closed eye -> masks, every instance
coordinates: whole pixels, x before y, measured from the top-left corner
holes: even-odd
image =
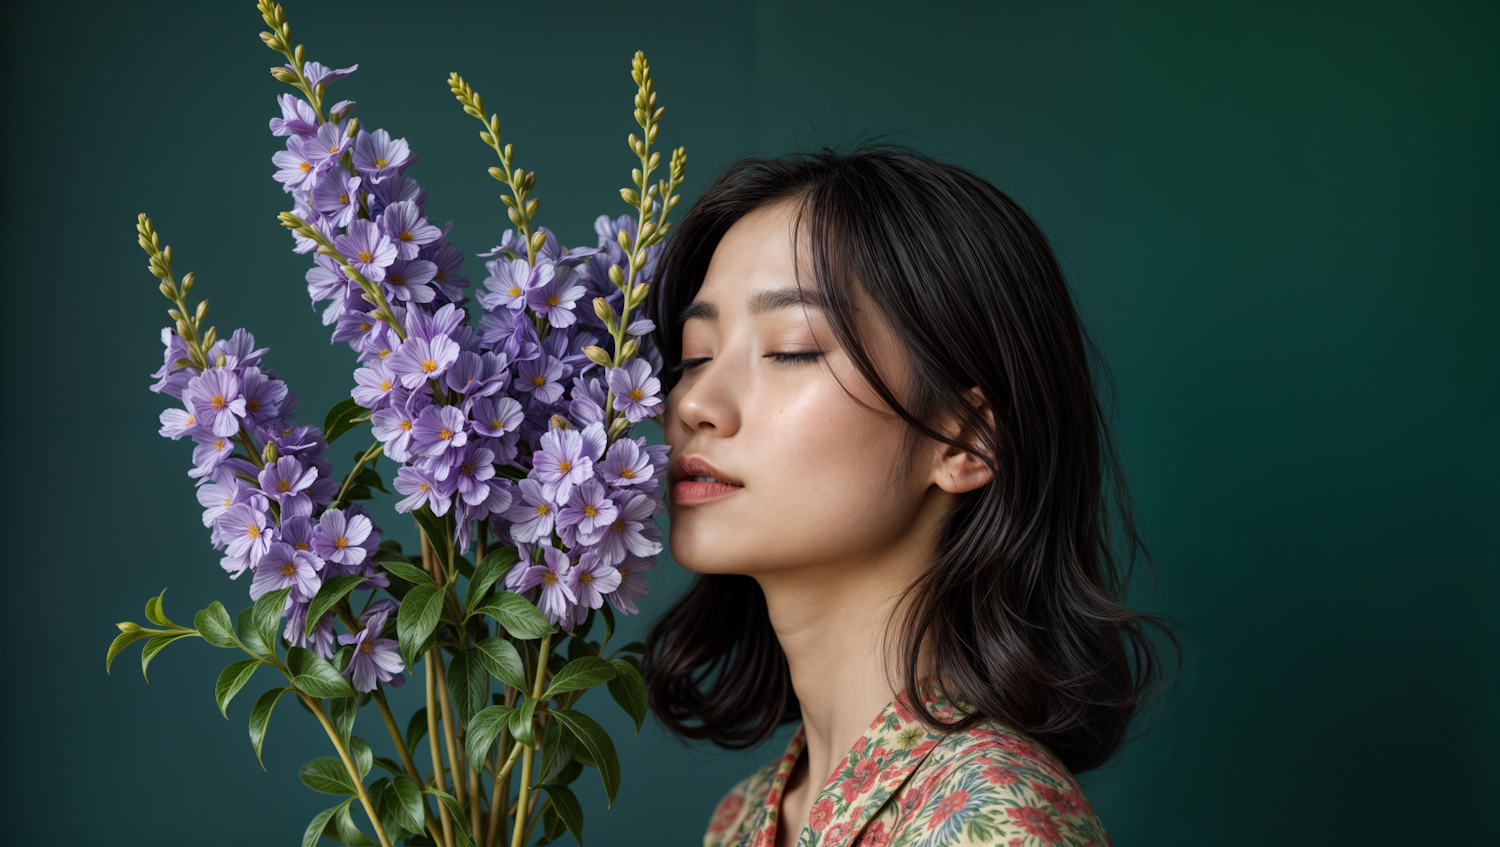
[[[772,358],[779,364],[794,364],[805,363],[814,361],[824,354],[820,351],[806,351],[804,352],[779,352],[767,354],[767,356]]]
[[[710,358],[696,358],[684,360],[669,368],[669,373],[675,376],[699,364],[710,361]]]

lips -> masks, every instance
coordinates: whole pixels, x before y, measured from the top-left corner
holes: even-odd
[[[716,468],[704,458],[695,454],[686,454],[673,464],[671,477],[674,481],[671,492],[673,502],[678,505],[696,505],[725,498],[743,490],[743,485]]]
[[[707,477],[716,482],[734,486],[742,487],[743,483],[719,470],[699,454],[685,454],[680,456],[674,467],[673,479],[679,481],[689,481],[696,477]]]

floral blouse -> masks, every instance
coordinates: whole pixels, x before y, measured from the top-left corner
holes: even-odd
[[[917,720],[904,693],[883,710],[837,768],[811,807],[810,818],[797,841],[798,847],[927,847],[939,845],[1025,847],[1110,845],[1109,837],[1072,775],[1051,753],[1031,739],[998,723],[984,723],[964,733],[934,734]],[[738,783],[717,806],[704,839],[704,847],[775,847],[781,792],[806,743],[804,731],[800,725],[783,755]],[[924,705],[944,722],[954,721],[955,705],[943,699],[930,678],[919,688]]]

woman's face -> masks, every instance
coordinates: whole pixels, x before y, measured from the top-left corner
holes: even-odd
[[[666,399],[665,436],[673,457],[668,501],[671,555],[692,572],[761,575],[811,566],[865,566],[894,555],[909,558],[915,536],[932,537],[931,528],[932,464],[908,460],[901,440],[907,424],[884,407],[839,344],[820,310],[811,272],[804,262],[799,289],[791,229],[794,204],[789,201],[763,207],[736,222],[719,243],[683,326],[682,376]],[[858,301],[861,333],[885,381],[899,398],[907,377],[904,351],[888,325],[869,300]],[[870,408],[853,399],[839,381]],[[692,480],[715,476],[720,482]]]

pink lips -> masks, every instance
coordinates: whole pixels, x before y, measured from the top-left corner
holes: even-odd
[[[694,505],[721,499],[741,490],[744,486],[716,468],[699,454],[684,454],[674,464],[672,478],[676,480],[671,489],[673,503],[680,505]],[[694,476],[711,477],[713,481],[693,481]]]

